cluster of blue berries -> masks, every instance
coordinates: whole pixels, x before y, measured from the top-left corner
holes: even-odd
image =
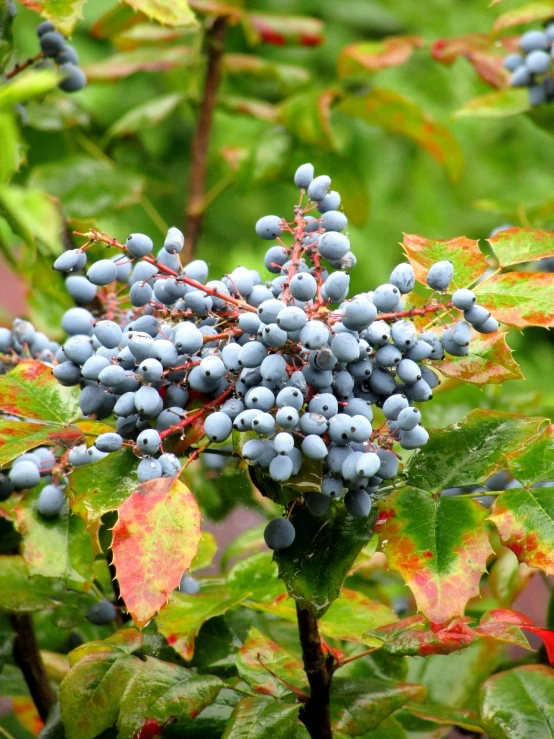
[[[534,107],[546,102],[550,104],[554,99],[554,80],[551,74],[554,38],[554,23],[550,23],[542,30],[530,30],[523,34],[519,41],[520,53],[511,53],[504,59],[504,68],[511,72],[510,84],[515,87],[528,87],[530,105]]]
[[[37,29],[41,50],[45,57],[54,61],[63,77],[59,84],[60,89],[66,92],[76,92],[85,87],[87,82],[86,75],[80,67],[77,53],[74,47],[68,44],[64,36],[56,30],[54,25],[48,21],[40,23]]]
[[[48,336],[42,332],[36,330],[32,323],[23,319],[17,318],[13,320],[12,328],[0,327],[0,374],[3,374],[19,363],[20,359],[37,359],[49,363],[55,362],[55,356],[60,348],[60,343],[50,340]]]
[[[11,468],[0,471],[0,501],[6,500],[12,493],[31,489],[42,483],[44,486],[41,491],[38,499],[37,506],[39,513],[46,518],[56,517],[61,511],[65,503],[65,496],[62,488],[67,482],[58,480],[54,484],[52,476],[53,469],[56,463],[56,456],[50,448],[44,447],[39,447],[30,452],[19,456],[11,464]]]

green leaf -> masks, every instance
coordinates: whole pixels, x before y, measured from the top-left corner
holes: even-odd
[[[267,524],[264,522],[241,533],[224,551],[221,561],[221,570],[225,571],[230,561],[237,557],[243,556],[263,547],[265,543],[263,534]]]
[[[117,137],[124,137],[147,129],[157,125],[170,115],[176,108],[183,98],[182,93],[173,93],[166,95],[154,98],[143,104],[129,110],[110,127],[105,136],[107,141]]]
[[[62,252],[61,234],[63,225],[61,213],[55,202],[44,191],[33,188],[25,188],[14,185],[0,185],[0,214],[5,217],[13,231],[21,237],[30,247],[34,247],[36,243],[43,244],[51,255],[56,255]]]
[[[418,608],[434,623],[439,624],[463,613],[468,600],[479,594],[479,582],[486,568],[487,559],[492,552],[486,523],[487,511],[478,501],[463,497],[434,498],[430,493],[406,486],[381,502],[379,533],[382,547],[386,554],[389,567],[399,572],[414,594]]]
[[[76,24],[83,16],[83,9],[85,0],[20,0],[22,4],[26,5],[53,23],[59,31],[65,35],[71,35]]]
[[[325,516],[317,518],[311,515],[306,506],[295,507],[290,518],[296,530],[296,538],[291,546],[275,553],[275,559],[278,565],[280,577],[284,580],[289,594],[305,607],[313,608],[319,618],[339,595],[343,582],[353,562],[372,536],[377,512],[373,512],[368,518],[356,518],[350,515],[344,506],[332,504]]]
[[[14,105],[25,102],[35,97],[41,97],[51,90],[57,87],[60,77],[56,71],[50,70],[31,70],[23,72],[4,84],[0,89],[0,110],[6,110],[10,111]]]
[[[271,60],[249,54],[231,53],[224,55],[222,64],[224,72],[231,78],[236,78],[242,89],[252,89],[245,87],[247,83],[256,87],[256,83],[262,82],[271,85],[270,90],[281,97],[292,94],[309,83],[310,79],[310,72],[302,67],[289,64],[280,64]]]
[[[134,26],[147,21],[147,17],[140,13],[134,12],[132,8],[122,3],[118,3],[110,8],[99,17],[92,26],[90,31],[91,35],[94,39],[105,39],[112,38],[114,35]]]
[[[177,478],[168,477],[151,480],[140,484],[122,504],[118,510],[118,518],[113,530],[112,547],[113,559],[122,597],[136,625],[140,627],[145,626],[167,601],[170,593],[178,586],[184,571],[188,569],[197,552],[200,539],[200,510],[190,490]]]
[[[155,720],[162,725],[171,717],[178,722],[195,717],[207,706],[213,703],[223,685],[220,679],[211,675],[196,675],[191,670],[150,657],[143,662],[140,671],[135,672],[128,684],[122,697],[119,709],[118,732],[119,739],[132,739],[138,735],[146,719]]]
[[[490,310],[498,321],[520,329],[530,326],[549,327],[554,327],[554,275],[546,273],[510,272],[498,275],[476,286],[474,290],[478,297],[478,302]]]
[[[198,551],[191,564],[191,571],[203,570],[212,566],[213,559],[218,549],[218,543],[214,536],[210,532],[203,531],[201,533],[201,537],[198,548]]]
[[[469,346],[469,353],[463,357],[446,356],[444,360],[431,363],[441,374],[480,386],[491,384],[496,384],[512,380],[524,379],[519,367],[512,355],[512,351],[506,342],[506,332],[498,332],[488,335],[480,335],[473,337]]]
[[[75,100],[66,95],[55,95],[39,102],[34,101],[26,106],[27,120],[27,125],[42,131],[63,131],[74,126],[88,127],[90,123],[90,116],[78,104]]]
[[[20,137],[18,128],[16,124],[14,116],[8,112],[4,113],[0,113],[0,139],[2,142],[2,158],[0,158],[0,183],[7,182],[19,169],[22,162]]]
[[[425,286],[427,273],[432,264],[441,260],[450,260],[454,267],[453,289],[457,288],[466,287],[483,275],[488,267],[485,257],[480,250],[478,241],[463,236],[450,239],[430,239],[414,234],[404,234],[402,247],[415,272],[416,279]]]
[[[196,29],[185,29],[168,27],[149,22],[140,22],[129,28],[124,28],[111,38],[113,44],[120,51],[128,51],[153,45],[161,48],[167,44],[173,41],[184,38],[189,35],[196,32]],[[145,16],[143,21],[149,21]],[[136,17],[134,13],[132,17]]]
[[[367,41],[353,44],[343,49],[338,58],[338,70],[339,78],[358,74],[366,70],[372,72],[400,65],[408,61],[415,49],[423,46],[423,39],[419,36],[412,35],[410,36],[391,36],[379,41]]]
[[[510,470],[515,478],[521,482],[525,487],[541,482],[549,482],[554,480],[554,427],[551,423],[542,433],[531,439],[521,453],[514,455],[508,452],[506,456]]]
[[[265,739],[270,736],[274,739],[291,739],[297,727],[299,705],[281,703],[269,698],[248,698],[239,701],[235,707],[221,739]]]
[[[30,575],[42,575],[46,577],[59,578],[67,582],[69,586],[80,589],[92,581],[94,556],[92,540],[83,520],[66,509],[53,519],[46,519],[38,512],[36,507],[40,489],[36,488],[26,492],[15,507],[16,520],[15,527],[23,537],[22,554]]]
[[[447,707],[431,704],[424,704],[410,703],[404,706],[404,709],[416,716],[423,719],[440,725],[453,726],[455,725],[463,728],[471,732],[482,733],[483,729],[480,725],[478,717],[472,711]]]
[[[387,606],[369,598],[362,593],[356,591],[343,588],[340,597],[334,601],[320,621],[320,630],[328,637],[342,640],[358,642],[367,646],[377,646],[382,642],[367,634],[370,630],[396,622],[398,618],[394,611]]]
[[[158,629],[166,638],[169,644],[187,660],[191,660],[194,653],[194,641],[203,623],[212,618],[223,614],[228,610],[242,602],[243,598],[231,596],[228,590],[223,587],[213,592],[192,596],[179,593],[172,593],[168,603],[155,618]]]
[[[446,170],[452,182],[459,180],[464,166],[463,155],[458,143],[451,132],[419,107],[415,102],[392,91],[373,87],[370,92],[364,95],[348,95],[338,104],[338,109],[353,117],[362,119],[368,124],[380,127],[410,139],[429,152]]]
[[[33,170],[29,179],[29,185],[43,189],[59,199],[68,218],[84,219],[93,218],[109,211],[122,209],[140,201],[144,188],[144,178],[133,171],[114,165],[104,160],[99,160],[83,155],[75,155],[52,163],[37,167]]]
[[[68,739],[93,739],[116,723],[119,712],[120,703],[128,683],[136,672],[141,669],[142,663],[137,657],[106,648],[105,652],[86,656],[75,665],[60,684],[61,717]]]
[[[554,737],[554,704],[552,700],[554,680],[554,669],[541,665],[525,665],[496,674],[487,680],[480,688],[479,699],[481,720],[487,735],[494,739],[548,739]]]
[[[140,12],[160,23],[171,26],[177,27],[197,27],[198,23],[193,12],[190,8],[187,0],[125,0],[135,11]]]
[[[508,11],[499,16],[496,20],[493,27],[493,32],[498,33],[514,26],[524,24],[528,24],[538,20],[546,20],[550,18],[554,15],[554,6],[551,0],[536,0],[538,1],[528,3]]]
[[[502,118],[517,115],[529,111],[531,108],[527,90],[518,88],[508,88],[483,95],[472,100],[467,103],[453,115],[457,118],[467,117],[484,118]]]
[[[149,48],[142,48],[132,51],[113,55],[102,61],[86,65],[83,69],[89,82],[111,82],[126,78],[130,75],[139,72],[163,72],[178,67],[191,65],[192,61],[191,49],[186,46],[171,46],[165,49]]]
[[[426,691],[423,686],[403,683],[393,683],[367,678],[347,678],[335,677],[332,684],[331,693],[331,713],[333,730],[349,737],[363,737],[368,730],[376,729],[383,720],[410,701],[420,701],[425,699]]]
[[[300,93],[289,98],[280,105],[278,118],[279,122],[296,137],[305,142],[328,149],[334,149],[335,145],[330,122],[330,108],[338,94],[337,90],[330,89],[324,91],[318,90]]]
[[[272,553],[267,551],[255,554],[236,563],[230,571],[227,578],[227,585],[233,596],[244,598],[248,597],[258,601],[272,601],[286,592],[285,586],[278,577],[278,569],[272,557]]]
[[[137,464],[137,459],[131,450],[127,448],[111,454],[98,462],[74,469],[69,479],[69,491],[71,498],[71,506],[73,511],[89,522],[93,522],[106,513],[117,509],[129,496],[137,486],[138,481],[136,476]]]
[[[554,483],[551,483],[552,487],[526,490],[515,488],[504,492],[496,498],[491,510],[490,519],[498,529],[502,543],[513,551],[521,562],[525,562],[528,566],[542,569],[546,574],[554,575]]]
[[[14,16],[10,7],[9,3],[5,2],[0,5],[0,74],[3,74],[12,56],[13,50],[13,40],[12,27]]]
[[[511,228],[500,231],[487,240],[493,249],[501,268],[508,266],[537,260],[548,257],[554,256],[554,233],[545,230],[526,228]]]
[[[13,415],[61,424],[69,424],[81,415],[78,401],[79,391],[75,388],[62,387],[53,376],[51,367],[41,362],[33,360],[23,360],[9,373],[0,377],[0,410]]]
[[[114,633],[105,639],[94,640],[83,643],[71,651],[68,656],[71,668],[85,657],[108,651],[122,655],[130,655],[142,648],[144,643],[144,632],[141,632],[133,627],[128,627]]]
[[[236,656],[235,662],[239,676],[243,680],[257,693],[269,695],[279,699],[291,694],[290,689],[270,673],[274,673],[290,684],[299,689],[304,690],[308,688],[307,681],[302,662],[267,637],[254,627],[250,627],[246,640]]]
[[[84,437],[78,428],[74,426],[64,427],[50,423],[42,424],[25,421],[9,420],[0,419],[0,467],[6,464],[25,452],[45,444],[49,445],[62,446],[70,448],[83,441]],[[2,386],[0,381],[0,389]]]
[[[526,445],[539,431],[545,422],[544,418],[536,418],[485,410],[473,410],[459,422],[443,429],[431,430],[429,442],[411,457],[405,469],[406,480],[410,485],[436,493],[450,487],[482,484],[492,474],[506,466],[504,455],[508,451],[514,459],[525,451]]]

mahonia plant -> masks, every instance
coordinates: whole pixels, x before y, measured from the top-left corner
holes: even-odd
[[[361,736],[380,726],[405,736],[400,709],[425,722],[454,725],[502,738],[496,708],[497,676],[482,684],[480,710],[437,709],[426,702],[426,685],[402,682],[403,656],[444,654],[494,641],[528,646],[522,630],[539,633],[552,657],[552,634],[504,606],[471,618],[463,615],[492,559],[517,571],[518,561],[554,574],[552,523],[552,427],[542,419],[478,410],[446,430],[427,431],[419,404],[431,400],[442,376],[482,384],[520,377],[498,322],[521,327],[554,321],[521,297],[538,275],[504,270],[512,265],[554,255],[554,245],[545,232],[508,228],[490,238],[497,264],[488,263],[475,242],[464,237],[443,241],[405,235],[407,261],[394,268],[387,283],[349,298],[350,271],[357,265],[346,234],[347,221],[330,178],[304,163],[293,178],[301,193],[291,220],[272,214],[257,220],[256,234],[271,243],[263,259],[270,279],[241,265],[219,279],[209,279],[208,266],[201,258],[182,265],[183,233],[172,227],[158,250],[149,236],[133,232],[124,242],[96,229],[81,234],[83,246],[65,252],[54,262],[77,306],[66,311],[60,325],[69,337],[59,345],[21,318],[0,332],[0,357],[5,374],[0,380],[1,437],[0,513],[23,538],[22,547],[1,556],[0,591],[8,593],[1,607],[15,615],[52,607],[57,624],[74,625],[86,618],[95,627],[125,626],[107,638],[85,642],[72,651],[60,692],[62,729],[70,739],[92,739],[117,724],[117,737],[142,737],[192,731],[208,722],[215,736],[295,737]],[[225,561],[247,553],[264,541],[275,555],[263,552],[236,563],[225,581],[195,578],[190,571],[211,562],[210,537],[200,531],[201,512],[192,490],[183,482],[188,467],[204,454],[214,469],[218,459],[236,458],[269,504],[273,517],[262,529],[232,545]],[[342,584],[368,561],[377,544],[376,532],[390,567],[402,575],[422,613],[400,620],[394,609]],[[503,673],[505,681],[524,679],[544,697],[553,672],[544,665],[526,665]],[[270,630],[275,617],[298,622],[302,661]],[[212,651],[211,638],[220,632],[230,664],[195,656],[195,639]],[[273,618],[241,625],[232,616],[243,609]],[[47,562],[39,547],[61,541],[69,547]],[[88,265],[88,252],[104,245],[119,252]],[[15,637],[24,643],[30,623],[13,616]],[[510,606],[521,583],[516,572],[502,605]],[[493,553],[489,525],[496,528],[506,554]],[[371,661],[376,650],[392,662]],[[349,665],[365,658],[366,671]],[[210,725],[211,705],[221,719]],[[38,704],[47,716],[43,691]],[[96,698],[99,683],[106,700]]]

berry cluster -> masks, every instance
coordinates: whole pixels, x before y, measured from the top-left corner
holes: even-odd
[[[37,505],[39,513],[46,518],[56,517],[61,511],[65,503],[65,497],[62,487],[66,482],[57,479],[54,481],[52,473],[56,464],[56,457],[53,451],[46,447],[38,447],[30,453],[26,453],[20,456],[13,461],[10,469],[4,469],[0,474],[0,501],[6,500],[12,493],[33,488],[40,483],[46,483],[40,493]]]
[[[543,31],[535,30],[528,31],[521,36],[519,44],[522,53],[511,53],[504,59],[504,68],[511,72],[511,85],[515,87],[529,87],[529,105],[537,106],[545,102],[552,102],[554,98],[554,80],[551,74],[554,39],[554,23],[550,23]]]
[[[84,247],[66,252],[55,261],[55,269],[67,273],[85,269],[88,247],[101,241],[124,252],[89,265],[85,275],[69,274],[65,285],[79,306],[66,312],[61,325],[70,336],[56,354],[53,373],[63,385],[81,385],[80,404],[83,414],[105,419],[113,413],[117,419],[115,431],[100,435],[91,448],[74,448],[68,458],[73,466],[90,463],[129,444],[140,458],[137,471],[139,482],[180,474],[181,465],[177,457],[163,448],[171,435],[185,435],[188,427],[202,427],[206,439],[189,460],[211,445],[224,443],[234,430],[241,433],[241,456],[280,484],[301,473],[304,461],[323,465],[321,492],[305,496],[311,513],[323,516],[333,499],[342,497],[351,515],[368,516],[373,497],[385,481],[394,477],[399,466],[393,443],[412,451],[429,440],[414,403],[431,400],[439,376],[424,362],[468,354],[472,326],[481,333],[494,332],[499,325],[468,288],[455,291],[450,302],[444,299],[454,274],[450,261],[439,261],[428,270],[427,285],[434,291],[425,307],[406,307],[404,302],[416,283],[413,268],[406,262],[395,267],[388,283],[349,299],[349,270],[357,263],[344,230],[348,224],[328,175],[314,176],[312,164],[299,167],[294,180],[302,193],[291,223],[275,215],[262,217],[255,226],[259,237],[277,242],[267,250],[263,263],[274,278],[264,281],[258,272],[239,266],[220,280],[208,280],[208,265],[198,258],[183,267],[179,257],[185,237],[173,227],[154,257],[154,243],[146,234],[132,233],[123,245],[104,233],[90,231]],[[274,550],[291,545],[295,531],[287,519],[278,519],[269,523],[265,540]],[[382,409],[386,423],[374,429],[372,405]],[[429,315],[430,325],[419,331],[413,319]],[[93,301],[105,307],[101,315],[84,307]],[[463,320],[451,321],[453,308],[463,312]],[[127,284],[128,303],[117,282]],[[431,330],[439,314],[444,326]]]
[[[39,331],[28,321],[17,318],[13,321],[11,330],[0,326],[0,374],[4,374],[22,359],[37,359],[49,363],[55,362],[55,356],[60,348],[60,344],[49,339],[47,335]]]
[[[40,43],[41,51],[44,57],[53,59],[63,77],[59,85],[60,89],[69,93],[78,91],[85,87],[87,80],[85,74],[79,66],[79,62],[77,53],[74,47],[68,44],[64,36],[56,30],[53,24],[49,21],[45,21],[38,26],[37,31]]]

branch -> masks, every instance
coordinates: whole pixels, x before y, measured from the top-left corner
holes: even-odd
[[[296,606],[300,640],[302,651],[304,666],[310,687],[310,698],[300,709],[299,715],[306,727],[312,739],[332,739],[330,712],[330,692],[334,659],[332,655],[326,656],[323,651],[319,634],[317,620],[312,611],[301,607],[297,601]]]
[[[200,232],[204,216],[205,204],[205,193],[208,151],[216,98],[221,76],[221,66],[228,20],[224,15],[216,18],[207,33],[207,43],[208,63],[198,121],[192,145],[191,173],[186,211],[186,238],[183,259],[188,262],[193,256]]]
[[[40,653],[31,616],[27,614],[11,614],[10,619],[11,625],[15,633],[13,652],[14,661],[21,670],[41,719],[45,722],[56,699],[54,691],[50,685]]]
[[[34,57],[28,59],[24,62],[20,64],[16,64],[12,70],[6,74],[6,79],[11,79],[21,72],[23,71],[40,59],[44,57],[42,50]]]

